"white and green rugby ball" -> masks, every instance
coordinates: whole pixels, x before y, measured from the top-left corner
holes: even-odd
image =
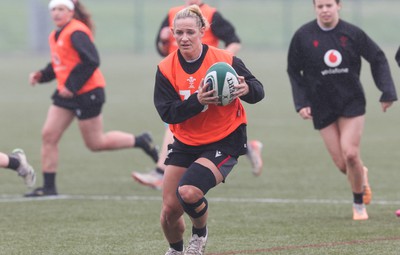
[[[239,84],[238,76],[236,72],[231,65],[225,62],[217,62],[210,67],[207,71],[204,80],[205,84],[209,84],[208,90],[215,90],[214,95],[219,97],[219,105],[225,106],[231,103],[235,98],[233,94],[236,90],[234,86]]]

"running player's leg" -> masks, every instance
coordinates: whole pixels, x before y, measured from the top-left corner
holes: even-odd
[[[348,118],[343,117],[339,118],[338,123],[339,128],[341,135],[340,140],[347,171],[347,175],[353,191],[354,197],[353,220],[362,220],[369,219],[365,208],[363,199],[364,189],[364,174],[365,176],[364,167],[361,159],[360,152],[360,146],[361,138],[363,131],[365,119],[364,115],[360,116]]]
[[[58,146],[61,138],[64,132],[70,125],[74,118],[74,113],[70,110],[55,105],[51,105],[48,111],[47,117],[44,125],[42,129],[42,142],[41,157],[43,178],[44,180],[43,187],[39,187],[32,191],[32,192],[25,195],[29,197],[53,195],[57,195],[57,192],[55,180],[58,165],[59,155]]]
[[[132,178],[141,184],[157,189],[162,189],[163,178],[165,167],[166,167],[164,163],[168,153],[168,145],[172,143],[173,143],[173,135],[169,128],[167,127],[166,127],[161,150],[155,169],[147,173],[142,173],[135,171],[132,172]]]
[[[163,202],[160,217],[160,222],[165,236],[169,244],[169,249],[174,251],[183,252],[183,235],[185,228],[185,224],[183,216],[184,212],[176,195],[176,191],[178,187],[178,184],[182,176],[186,170],[186,168],[171,165],[166,167],[163,183],[163,188],[162,192]]]

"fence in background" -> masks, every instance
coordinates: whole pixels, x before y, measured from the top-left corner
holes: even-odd
[[[161,22],[170,7],[183,4],[184,0],[81,0],[91,13],[96,25],[96,45],[103,52],[123,52],[146,53],[155,51],[155,37]],[[293,33],[299,26],[315,17],[311,0],[205,0],[209,4],[217,7],[224,17],[231,21],[237,29],[245,48],[256,50],[266,48],[286,48]],[[41,52],[47,50],[47,35],[53,27],[47,9],[48,0],[19,0],[17,1],[5,1],[0,11],[1,20],[0,27],[0,53],[13,52]],[[341,17],[361,27],[381,45],[400,45],[400,33],[398,29],[400,22],[400,16],[398,12],[400,8],[400,0],[344,0]]]

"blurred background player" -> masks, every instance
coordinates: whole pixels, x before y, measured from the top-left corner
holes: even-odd
[[[251,73],[245,65],[242,60],[228,52],[202,43],[202,38],[209,24],[197,5],[192,5],[176,13],[173,23],[173,34],[180,48],[161,60],[157,68],[154,95],[154,103],[158,113],[164,122],[168,124],[174,136],[174,142],[168,146],[169,151],[167,159],[162,192],[163,199],[160,220],[164,234],[169,244],[169,248],[165,255],[203,255],[209,235],[207,226],[208,216],[208,203],[205,197],[208,191],[224,181],[237,163],[240,156],[246,154],[247,148],[247,139],[246,130],[247,122],[245,110],[242,101],[252,104],[256,103],[264,98],[264,91],[263,86]],[[218,106],[218,96],[213,96],[214,90],[208,91],[208,85],[203,82],[208,68],[215,63],[221,61],[230,64],[238,74],[239,84],[235,86],[235,101],[223,107]],[[192,236],[184,252],[183,236],[185,229],[184,213],[190,218],[192,225]]]
[[[361,159],[360,152],[360,145],[365,119],[366,100],[360,79],[361,61],[361,56],[370,63],[372,74],[377,87],[382,93],[380,100],[383,112],[386,112],[393,102],[397,100],[397,96],[387,60],[383,52],[375,42],[359,28],[338,18],[341,7],[340,0],[313,0],[314,7],[317,18],[298,29],[293,36],[288,53],[288,73],[292,88],[294,102],[296,110],[303,119],[312,119],[315,129],[319,130],[326,147],[335,164],[341,172],[347,175],[353,194],[353,220],[367,220],[368,216],[365,205],[370,203],[372,194],[367,177],[367,169]]]
[[[29,187],[33,187],[35,185],[36,177],[35,172],[31,165],[28,163],[27,158],[23,150],[21,149],[14,149],[11,154],[7,154],[0,152],[0,168],[10,169],[17,172],[19,176],[23,178],[24,179],[24,183]]]
[[[205,33],[202,40],[203,43],[217,48],[222,41],[225,49],[235,55],[237,54],[241,47],[241,43],[233,25],[227,20],[213,7],[206,4],[201,0],[185,0],[185,5],[174,7],[170,9],[167,16],[162,23],[156,40],[156,48],[160,55],[164,57],[178,49],[177,43],[172,34],[171,29],[173,20],[177,12],[188,6],[193,5],[199,6],[203,14],[211,26]],[[158,161],[154,170],[147,173],[142,173],[134,171],[132,173],[132,177],[141,184],[158,189],[162,189],[162,181],[165,168],[165,164],[164,164],[167,154],[167,145],[173,142],[173,136],[169,128],[166,128]],[[263,164],[261,153],[263,145],[259,140],[253,140],[248,142],[248,150],[247,154],[252,166],[252,173],[256,176],[261,176]]]
[[[397,52],[395,56],[395,59],[399,67],[400,67],[400,47],[399,47]],[[400,217],[400,209],[396,211],[396,215],[399,217]]]
[[[58,144],[64,132],[76,117],[80,131],[86,146],[92,151],[114,150],[133,147],[142,148],[156,163],[158,159],[158,152],[154,146],[150,135],[146,133],[136,137],[132,134],[119,131],[112,131],[104,133],[101,109],[105,101],[105,80],[98,67],[100,62],[98,53],[93,42],[93,24],[89,14],[80,2],[68,0],[50,0],[49,7],[51,16],[57,28],[50,34],[49,39],[52,61],[46,68],[30,74],[29,80],[32,85],[57,79],[57,88],[52,97],[53,103],[49,108],[46,121],[42,130],[42,166],[44,185],[25,196],[37,196],[58,195],[55,183],[55,178],[59,157]]]

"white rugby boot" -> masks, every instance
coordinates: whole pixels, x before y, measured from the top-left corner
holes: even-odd
[[[28,162],[25,154],[23,150],[21,149],[14,149],[10,155],[8,156],[18,159],[20,163],[20,165],[17,170],[19,176],[21,176],[24,180],[25,184],[29,187],[33,187],[35,185],[36,181],[36,176],[35,172],[33,168]]]
[[[148,186],[155,189],[160,190],[162,189],[163,179],[163,175],[159,173],[155,170],[150,171],[152,172],[146,173],[141,173],[133,171],[131,174],[132,178],[136,181],[143,185]]]
[[[171,248],[169,248],[167,252],[166,251],[165,255],[184,255],[183,251],[176,251],[175,249]]]
[[[196,234],[192,235],[192,236],[189,242],[189,246],[187,248],[184,253],[184,255],[203,255],[205,250],[208,236],[208,230],[207,228],[207,233],[205,237],[200,237]]]

